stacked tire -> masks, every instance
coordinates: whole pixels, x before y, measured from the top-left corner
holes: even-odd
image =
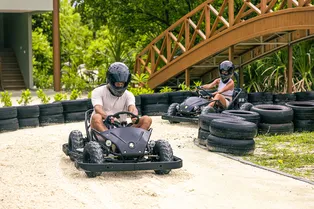
[[[231,116],[235,116],[240,117],[247,121],[254,123],[257,125],[259,124],[260,120],[260,115],[257,113],[252,111],[240,110],[225,110],[221,113],[224,114]]]
[[[63,106],[61,102],[56,102],[54,103],[44,104],[40,104],[39,107],[40,114],[39,119],[40,126],[46,126],[56,124],[60,124],[64,123]]]
[[[28,128],[32,128],[39,127],[39,114],[40,116],[39,106],[37,105],[31,105],[29,106],[18,106],[17,109],[17,116],[20,130],[21,129]]]
[[[198,133],[198,141],[200,145],[206,146],[208,135],[210,134],[210,130],[211,122],[215,119],[225,119],[240,120],[244,120],[243,118],[235,116],[228,115],[217,113],[210,113],[208,114],[202,114],[199,116],[198,125],[199,126]]]
[[[297,92],[295,93],[296,97],[296,101],[309,101],[313,100],[314,102],[314,91],[307,91],[305,92]]]
[[[135,96],[135,101],[136,107],[138,111],[138,115],[142,115],[141,104],[141,97],[139,96]]]
[[[140,95],[141,97],[141,109],[142,115],[155,116],[159,116],[167,112],[169,105],[169,97],[167,93],[159,93],[155,94],[144,94]]]
[[[61,101],[63,108],[64,119],[66,123],[73,122],[77,122],[86,120],[85,119],[85,112],[90,109],[92,108],[90,99],[81,99],[77,100],[69,100]]]
[[[180,104],[181,103],[187,98],[193,96],[197,96],[197,94],[193,92],[189,91],[178,91],[174,92],[171,92],[167,93],[169,97],[169,104],[178,103]]]
[[[254,138],[257,133],[257,128],[256,124],[248,121],[243,120],[225,119],[215,119],[211,122],[210,129],[210,133],[207,138],[207,142],[206,145],[208,150],[214,152],[220,152],[232,154],[236,155],[240,155],[253,154],[255,147],[255,143]]]
[[[267,134],[271,135],[280,134],[286,134],[293,133],[294,129],[293,118],[293,112],[292,108],[286,106],[280,105],[271,105],[264,104],[260,105],[252,106],[251,111],[258,113],[260,116],[260,122],[258,125],[258,132],[261,134]]]
[[[294,116],[293,120],[294,124],[294,130],[298,132],[307,131],[314,131],[314,101],[296,101],[292,102],[288,102],[287,101],[286,106],[292,108],[294,112]]]
[[[1,108],[0,109],[0,133],[3,132],[11,131],[15,131],[19,129],[19,123],[17,117],[17,108],[15,107],[3,107]]]
[[[273,103],[277,105],[286,105],[284,104],[291,101],[295,101],[296,99],[296,95],[294,94],[274,94],[273,97]]]
[[[273,94],[270,92],[257,92],[253,93],[249,93],[248,96],[248,102],[252,103],[253,105],[266,104],[273,104]]]

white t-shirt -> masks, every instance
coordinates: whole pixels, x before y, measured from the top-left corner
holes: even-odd
[[[128,111],[128,107],[131,105],[135,105],[135,98],[133,94],[127,90],[124,93],[121,97],[117,97],[111,94],[110,90],[108,89],[107,85],[103,85],[103,86],[98,87],[93,90],[91,100],[94,108],[96,105],[100,105],[104,108],[103,109],[107,115],[112,115],[118,112],[124,111]],[[126,115],[120,115],[120,117],[119,121],[126,121],[127,117]]]
[[[230,90],[228,90],[222,93],[222,95],[226,96],[230,98],[232,98],[233,94],[233,91],[234,89]],[[218,91],[225,87],[230,81],[231,83],[231,79],[228,79],[230,80],[226,83],[223,83],[221,79],[220,80],[218,88]]]

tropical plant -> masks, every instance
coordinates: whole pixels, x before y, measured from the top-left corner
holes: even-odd
[[[32,99],[31,93],[29,89],[24,90],[22,92],[21,97],[18,101],[17,99],[18,104],[23,104],[25,106],[31,103]]]
[[[7,91],[2,92],[0,93],[1,95],[1,103],[5,104],[4,105],[4,107],[10,107],[12,106],[12,102],[11,99],[12,95],[11,91],[10,93]]]
[[[46,95],[42,89],[38,89],[36,92],[36,93],[38,97],[41,101],[43,104],[47,104],[50,100],[51,98]]]
[[[70,96],[70,100],[75,100],[82,95],[82,92],[76,89],[73,89],[71,92]]]
[[[148,80],[149,78],[149,74],[142,73],[140,74],[132,74],[132,78],[131,83],[134,84],[135,88],[137,86],[142,87],[146,87],[147,85]]]
[[[181,88],[180,92],[181,91],[189,91],[190,89],[191,88],[184,83],[186,82],[183,82],[179,84],[179,88]]]
[[[174,92],[173,91],[173,89],[169,88],[171,87],[165,86],[161,89],[160,88],[160,93]]]
[[[54,101],[60,101],[68,99],[67,98],[67,94],[65,93],[56,93],[54,96]]]

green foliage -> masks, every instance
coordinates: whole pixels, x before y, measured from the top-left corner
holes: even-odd
[[[146,87],[147,85],[147,81],[148,83],[149,75],[147,74],[143,73],[141,74],[132,74],[132,78],[131,83],[141,87]]]
[[[181,88],[181,91],[189,91],[190,89],[191,88],[184,83],[186,82],[181,82],[183,83],[179,84],[179,88]]]
[[[36,92],[36,93],[38,97],[41,101],[44,105],[45,104],[49,103],[49,102],[51,98],[46,95],[42,89],[38,89]]]
[[[166,86],[164,87],[161,89],[160,88],[160,93],[174,92],[173,91],[173,89],[169,88],[171,87]]]
[[[87,96],[89,100],[92,96],[92,91],[88,92],[88,95]]]
[[[29,89],[25,89],[27,90],[23,90],[21,96],[20,100],[17,100],[18,104],[23,104],[25,106],[31,103],[32,99],[31,93]]]
[[[7,91],[2,92],[0,93],[1,95],[1,103],[5,104],[4,105],[4,107],[10,107],[12,106],[12,102],[11,99],[12,95],[11,91],[10,93]]]
[[[67,94],[65,93],[56,93],[54,96],[54,101],[60,101],[68,99],[67,98]]]
[[[82,95],[82,92],[76,89],[73,89],[71,92],[70,96],[70,100],[75,100]]]
[[[82,78],[81,77],[77,75],[76,69],[71,68],[66,66],[64,66],[63,70],[63,74],[61,80],[64,89],[70,91],[73,89],[84,90],[90,88],[89,84]]]
[[[135,88],[130,87],[128,90],[134,94],[134,96],[140,95],[143,94],[152,94],[154,93],[154,89],[153,91],[152,89],[143,87]]]
[[[47,40],[47,36],[43,34],[43,29],[39,28],[32,32],[32,36],[33,62],[33,69],[34,83],[38,88],[42,88],[46,89],[52,87],[53,82],[52,49],[49,42]]]
[[[202,81],[193,81],[195,87],[198,87],[202,85]]]

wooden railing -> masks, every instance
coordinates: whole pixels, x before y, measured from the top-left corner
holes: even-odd
[[[137,55],[134,72],[139,74],[143,73],[147,73],[153,76],[153,74],[162,69],[176,58],[190,50],[193,50],[199,44],[208,39],[213,39],[219,35],[219,33],[225,30],[231,30],[239,24],[255,17],[285,9],[290,9],[294,7],[301,7],[312,6],[311,0],[260,0],[260,3],[255,5],[248,0],[242,0],[243,4],[238,11],[235,11],[234,0],[224,0],[219,9],[217,9],[217,0],[207,0],[192,11],[183,17],[171,26],[156,38],[141,52]]]
[[[3,85],[3,80],[2,67],[2,59],[0,56],[0,89],[3,91],[4,90]]]

